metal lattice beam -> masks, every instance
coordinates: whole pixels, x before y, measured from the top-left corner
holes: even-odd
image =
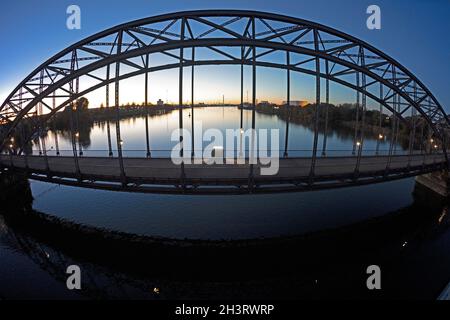
[[[147,54],[159,52],[180,60],[183,65],[227,64],[267,66],[291,70],[319,76],[356,90],[384,106],[401,120],[406,111],[412,108],[425,119],[437,136],[443,138],[450,122],[443,108],[429,90],[410,72],[395,60],[363,41],[331,28],[312,22],[291,17],[262,12],[229,10],[181,12],[157,16],[134,21],[117,26],[91,36],[67,48],[46,61],[21,82],[0,106],[0,116],[3,123],[9,123],[9,129],[2,136],[2,147],[22,118],[33,118],[33,109],[38,105],[45,106],[50,116],[80,94],[74,94],[71,82],[85,75],[98,82],[80,93],[81,95],[114,81],[93,73],[114,63],[127,65],[131,70],[125,76],[115,75],[117,79],[153,71],[145,63]],[[175,55],[170,50],[180,50],[198,47],[206,48],[221,56],[225,60],[199,61],[191,61]],[[303,62],[287,65],[251,60],[278,51],[287,52],[305,57]],[[316,70],[307,68],[306,65],[317,60],[326,62],[330,64],[329,72],[316,74]],[[347,81],[345,77],[353,73],[363,74],[366,80],[364,87]],[[240,58],[226,52],[223,47],[239,47],[248,51]],[[387,95],[383,98],[377,97],[369,92],[370,87],[382,85]],[[54,97],[68,99],[62,104],[56,104],[56,108],[43,100]],[[250,56],[253,47],[267,49],[265,53]],[[77,68],[71,68],[73,52],[76,57]],[[398,97],[396,104],[401,110],[397,110],[390,99],[394,96]],[[182,24],[188,32],[186,36],[179,31]],[[160,69],[173,68],[169,63]],[[123,50],[116,50],[120,45]],[[225,22],[217,22],[224,18]],[[141,62],[135,60],[137,56]]]

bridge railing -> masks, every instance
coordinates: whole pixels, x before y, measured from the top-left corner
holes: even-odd
[[[261,192],[323,188],[370,183],[403,178],[443,169],[446,163],[445,156],[441,151],[430,154],[426,153],[394,155],[331,157],[318,157],[314,163],[312,157],[300,158],[292,157],[280,159],[273,174],[264,174],[262,169],[273,166],[264,160],[252,165],[247,158],[244,164],[235,166],[225,165],[217,165],[209,166],[207,162],[179,164],[173,163],[170,158],[124,157],[121,162],[117,156],[111,157],[105,156],[101,157],[87,156],[78,157],[68,156],[37,156],[4,154],[0,155],[0,165],[6,170],[20,170],[29,174],[32,179],[54,182],[62,184],[108,189],[134,189],[138,191],[179,193],[180,192],[208,193],[212,192],[225,193],[229,192],[250,193],[256,188]]]
[[[385,148],[381,149],[365,149],[361,151],[361,156],[366,157],[396,155],[414,155],[436,153],[442,152],[442,149],[433,149],[432,152],[421,150],[415,150],[411,153],[409,150],[401,149],[392,150]],[[140,158],[170,158],[171,156],[172,149],[151,149],[151,156],[147,156],[147,149],[122,149],[122,153],[123,157]],[[279,158],[311,157],[314,151],[311,149],[288,149],[288,156],[284,155],[285,150],[278,149],[274,150],[259,150],[270,156],[278,155]],[[82,154],[78,154],[78,157],[108,157],[111,150],[112,152],[111,158],[118,154],[118,149],[83,149]],[[317,157],[349,157],[353,156],[357,157],[357,153],[353,150],[349,149],[327,149],[327,154],[317,153]],[[73,157],[73,149],[57,149],[51,148],[46,151],[46,156],[68,156]],[[42,150],[37,149],[33,149],[26,155],[31,156],[45,156]],[[205,158],[209,158],[209,155],[203,153],[205,150],[195,150],[195,153]],[[243,154],[249,156],[249,149],[242,149]],[[234,149],[232,152],[236,158],[238,156],[239,150]],[[6,150],[3,154],[10,154]],[[224,150],[224,158],[226,155],[226,150]]]

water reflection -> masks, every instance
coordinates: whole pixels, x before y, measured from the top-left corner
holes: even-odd
[[[150,148],[154,157],[170,157],[170,152],[177,142],[170,140],[171,134],[179,125],[179,116],[177,110],[171,109],[158,112],[150,116],[149,123]],[[108,156],[107,119],[97,121],[79,121],[78,139],[86,156]],[[125,156],[146,157],[145,120],[145,115],[131,114],[122,118],[120,122],[124,153]],[[195,120],[202,123],[203,131],[209,128],[217,128],[225,135],[225,129],[238,129],[240,125],[240,110],[233,106],[225,106],[221,107],[195,107]],[[314,133],[312,127],[306,123],[293,120],[289,130],[289,156],[311,156],[312,144]],[[330,126],[327,135],[327,156],[350,156],[354,139],[354,129],[350,126],[341,126]],[[62,155],[72,155],[71,137],[69,130],[62,130],[59,126],[55,126],[46,133],[45,139],[49,155],[56,155],[55,134],[59,142],[59,147]],[[284,144],[286,124],[284,118],[280,115],[257,112],[256,117],[256,128],[279,129],[279,138],[280,154],[284,153]],[[380,140],[377,133],[368,131],[365,136],[363,154],[375,154],[378,142],[380,154],[386,154],[389,149],[390,140],[386,135]],[[115,121],[108,120],[114,153],[117,149],[115,127]],[[251,128],[251,110],[243,110],[243,129]],[[184,128],[192,132],[190,110],[186,109],[183,113]],[[403,153],[407,148],[407,141],[400,140],[394,147],[397,153]],[[38,142],[36,140],[33,147],[33,154],[39,154]],[[321,146],[325,134],[322,130],[319,134],[319,146]],[[204,142],[202,147],[206,147],[209,142]]]

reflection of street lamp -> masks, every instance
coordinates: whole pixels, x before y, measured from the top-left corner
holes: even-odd
[[[361,142],[357,141],[356,144],[358,147],[361,145]]]
[[[380,133],[378,137],[381,141],[383,139],[383,135],[381,134]]]
[[[12,150],[14,146],[14,137],[11,137],[10,139],[10,143],[9,148],[11,149],[11,153],[14,151]]]
[[[79,136],[79,133],[77,132],[76,131],[75,135],[78,139]]]
[[[13,159],[13,146],[14,148],[13,141],[14,141],[12,137],[11,139],[11,142],[9,146],[10,150],[9,154],[10,158],[10,163],[12,168],[14,166]]]

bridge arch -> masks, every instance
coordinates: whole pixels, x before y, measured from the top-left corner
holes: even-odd
[[[2,149],[21,120],[40,113],[47,121],[59,110],[84,94],[109,84],[118,82],[129,77],[157,70],[209,64],[234,64],[272,67],[306,73],[344,85],[377,102],[406,124],[404,116],[409,109],[418,113],[427,123],[441,141],[445,141],[445,132],[450,122],[443,108],[429,90],[410,72],[395,60],[365,42],[337,30],[312,22],[296,18],[263,12],[230,10],[202,10],[167,14],[138,20],[116,26],[80,41],[57,54],[38,67],[14,89],[0,107],[0,120],[6,125],[1,140]],[[203,61],[185,58],[183,54],[186,48],[208,48],[221,55],[222,59]],[[294,53],[304,56],[303,61],[292,63],[271,63],[257,60],[274,52]],[[152,68],[148,63],[148,54],[158,52],[176,58],[180,62]],[[99,81],[83,91],[78,91],[78,80],[83,75]],[[105,67],[109,70],[111,66],[116,68],[114,77],[99,77],[94,72]],[[224,51],[222,47],[241,47],[242,56],[235,56]],[[135,69],[126,74],[120,75],[120,65]],[[374,87],[380,88],[380,95],[374,94]],[[346,79],[350,76],[356,76],[354,83]],[[172,50],[179,50],[179,56],[174,56]],[[319,90],[317,105],[320,104],[320,83]],[[266,50],[257,55],[256,49]],[[309,63],[315,64],[315,68],[307,67]],[[53,105],[47,102],[53,98]],[[42,124],[37,122],[36,130]],[[138,63],[139,57],[143,63]],[[55,100],[61,101],[58,105]],[[443,148],[446,155],[444,142]]]

